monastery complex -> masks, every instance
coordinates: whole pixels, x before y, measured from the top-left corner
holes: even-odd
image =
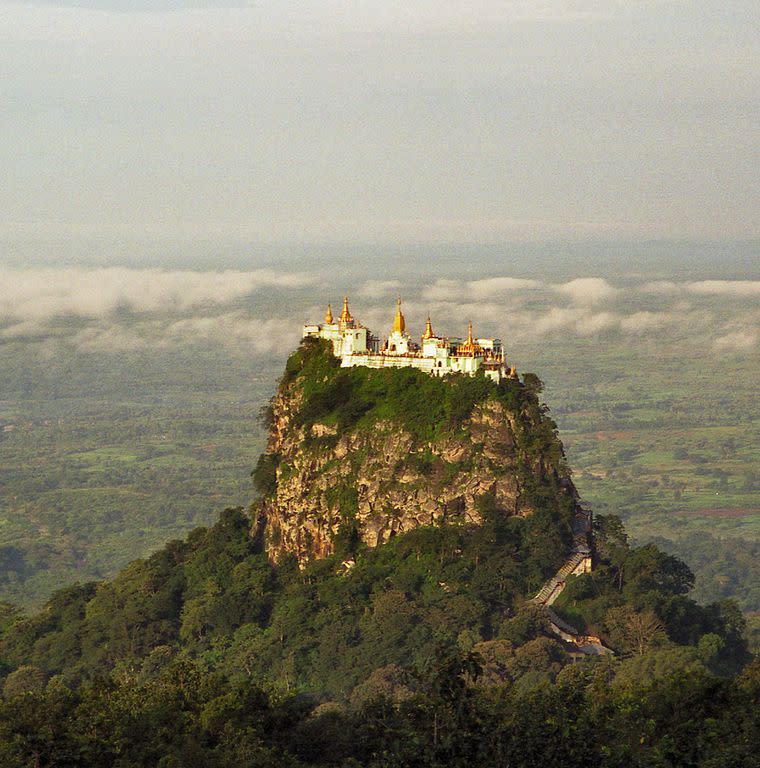
[[[496,381],[517,376],[515,369],[506,365],[501,339],[492,338],[473,338],[472,322],[469,323],[467,340],[434,334],[429,316],[419,344],[413,341],[407,329],[399,298],[391,330],[384,343],[352,317],[346,296],[342,311],[336,322],[329,304],[323,323],[303,326],[303,337],[315,337],[332,341],[334,355],[341,359],[342,367],[363,366],[373,368],[398,367],[412,367],[434,376],[443,376],[453,373],[461,373],[472,376],[482,370],[486,376]]]

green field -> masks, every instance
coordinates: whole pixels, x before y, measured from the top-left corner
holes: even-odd
[[[47,361],[32,391],[0,404],[6,431],[0,433],[0,598],[31,608],[64,584],[108,577],[137,557],[144,556],[172,538],[182,537],[192,528],[210,523],[225,506],[248,503],[253,495],[249,474],[265,438],[258,416],[261,404],[269,395],[271,373],[264,375],[238,359],[232,370],[204,383],[205,392],[193,388],[205,382],[199,365],[187,371],[192,380],[168,385],[159,359],[147,366],[143,358],[140,378],[121,384],[104,359],[79,359],[79,377],[99,380],[94,398],[50,398],[57,374],[63,376],[63,360]],[[188,359],[168,360],[177,372],[187,365]],[[69,380],[67,387],[75,390],[84,383]],[[6,378],[12,360],[6,353]],[[207,351],[203,359],[206,365],[212,364]]]
[[[577,350],[555,345],[550,356],[539,355],[536,366],[548,384],[546,398],[556,417],[578,489],[598,514],[614,513],[624,518],[629,535],[639,543],[655,540],[688,561],[697,573],[696,597],[706,600],[732,596],[748,610],[760,610],[760,478],[760,414],[757,407],[757,383],[760,379],[760,361],[750,366],[742,359],[701,360],[697,355],[647,357],[647,345],[629,346],[625,355],[598,342],[592,355],[580,360]]]

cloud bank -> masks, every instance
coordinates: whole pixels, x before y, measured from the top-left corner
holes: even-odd
[[[760,281],[740,280],[707,280],[687,284],[687,289],[690,293],[708,296],[760,297]]]
[[[270,288],[299,288],[313,281],[310,276],[299,273],[279,273],[272,270],[207,272],[117,268],[87,269],[74,268],[50,269],[4,269],[0,267],[0,284],[4,286],[0,298],[0,318],[26,320],[47,320],[58,316],[73,315],[87,317],[103,317],[118,310],[126,309],[135,312],[176,312],[207,305],[222,305],[256,292]]]
[[[423,290],[423,298],[430,301],[448,301],[460,299],[482,300],[487,299],[492,300],[515,294],[519,292],[536,290],[542,288],[542,284],[539,280],[517,278],[505,276],[487,278],[468,282],[440,278]]]
[[[716,339],[713,346],[715,350],[719,351],[738,352],[745,352],[754,349],[757,345],[760,334],[757,330],[751,330],[745,329],[728,333]]]
[[[578,278],[554,287],[558,292],[568,297],[575,302],[582,304],[593,304],[613,298],[619,292],[608,281],[602,278],[594,277],[589,278]]]
[[[467,317],[499,327],[502,334],[513,339],[525,340],[560,335],[590,337],[603,333],[618,333],[624,336],[655,339],[662,338],[706,337],[715,352],[749,353],[755,348],[760,332],[760,319],[754,309],[754,299],[760,292],[760,281],[642,281],[619,287],[600,277],[579,277],[563,283],[551,283],[503,276],[468,282],[439,279],[422,289],[422,299],[432,305],[439,315],[454,318],[459,326]],[[656,309],[637,309],[642,303],[651,304],[653,299],[660,307]],[[721,315],[725,321],[742,327],[725,328],[719,321]],[[716,307],[713,298],[722,298],[727,301]],[[557,305],[558,297],[566,301]]]
[[[316,279],[309,274],[262,269],[250,271],[206,271],[112,268],[87,269],[77,268],[17,269],[0,267],[0,341],[22,343],[42,342],[67,344],[82,352],[130,352],[197,343],[215,343],[261,356],[292,348],[298,340],[298,324],[288,317],[272,317],[272,290],[293,292],[313,284]],[[264,304],[268,310],[262,315],[256,316]],[[245,309],[232,309],[242,303]]]
[[[66,344],[85,352],[125,352],[197,344],[216,344],[251,355],[282,355],[297,344],[301,322],[320,320],[330,299],[336,312],[343,289],[357,299],[351,305],[354,315],[377,333],[386,333],[392,321],[396,295],[401,295],[410,333],[419,335],[430,312],[436,332],[454,336],[464,336],[469,319],[475,323],[476,335],[500,335],[509,343],[568,337],[619,336],[620,342],[694,339],[717,354],[752,355],[760,342],[760,316],[756,302],[760,282],[735,280],[632,282],[617,286],[603,277],[582,276],[559,284],[505,274],[467,281],[438,278],[426,284],[410,285],[398,279],[372,279],[355,286],[326,286],[315,275],[271,270],[235,271],[195,271],[116,268],[0,269],[0,342]]]

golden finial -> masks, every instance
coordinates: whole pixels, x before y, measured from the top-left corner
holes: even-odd
[[[462,355],[472,356],[483,352],[482,348],[474,343],[473,334],[472,321],[469,321],[468,326],[468,337],[466,342],[458,347],[457,350],[458,354],[464,354]]]
[[[427,319],[426,326],[424,333],[422,337],[423,340],[435,337],[432,328],[430,316],[428,315]]]
[[[395,315],[394,320],[392,331],[398,333],[403,334],[405,331],[405,319],[403,314],[401,310],[401,300],[399,297],[397,300],[397,310]]]
[[[331,305],[329,302],[328,305],[327,311],[325,317],[325,323],[328,324],[332,324],[333,322],[333,316],[332,312]]]
[[[343,304],[343,308],[340,317],[340,323],[349,323],[353,321],[353,319],[350,313],[348,303],[348,297],[344,296]]]

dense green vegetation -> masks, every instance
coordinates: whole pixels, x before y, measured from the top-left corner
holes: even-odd
[[[574,664],[565,644],[549,633],[544,614],[526,603],[566,547],[567,521],[547,498],[529,518],[505,518],[486,495],[481,502],[485,525],[419,528],[373,550],[354,545],[356,564],[346,572],[338,556],[315,562],[302,571],[287,559],[273,568],[242,509],[227,509],[213,528],[199,528],[125,568],[110,582],[85,581],[55,592],[39,612],[24,617],[10,605],[0,605],[0,765],[173,766],[434,766],[483,765],[694,766],[755,765],[760,726],[754,704],[760,692],[760,671],[748,661],[745,619],[731,600],[701,606],[689,595],[696,581],[689,567],[654,545],[631,546],[616,515],[596,515],[597,567],[593,574],[571,579],[555,611],[617,651],[615,655]],[[348,375],[306,346],[289,362],[286,378],[308,369],[309,388],[299,418],[347,429],[378,417],[407,421],[421,440],[457,429],[478,399],[497,395],[540,428],[522,435],[521,450],[541,456],[556,445],[555,424],[537,404],[538,380],[528,375],[525,387],[494,385],[480,378],[449,382],[452,398],[401,371],[399,376]],[[598,439],[614,422],[588,415],[603,397],[585,401],[589,386],[599,388],[592,371],[562,403],[558,417],[572,424],[569,450],[581,452],[579,483],[600,481],[598,510],[614,511],[618,496],[605,496],[606,479],[593,476],[611,439]],[[7,584],[23,586],[31,543],[46,523],[36,522],[19,547],[4,550]],[[3,480],[17,482],[31,446],[26,429],[8,432],[3,447],[16,463]],[[187,424],[216,430],[220,440],[256,417],[246,400],[247,415],[238,425],[213,425],[230,403],[203,421],[201,408]],[[645,485],[632,508],[656,521],[669,499]],[[211,382],[203,397],[218,405],[234,391],[234,371],[225,372],[218,392]],[[145,447],[141,436],[127,430],[121,455],[138,458]],[[273,463],[260,463],[253,477],[262,493],[272,486]],[[86,541],[84,511],[70,517],[71,541]],[[690,543],[704,574],[710,572],[705,537]],[[107,453],[111,480],[137,481]],[[56,453],[43,436],[34,443],[54,467]],[[728,446],[727,463],[745,454],[743,441]],[[728,555],[725,548],[713,564],[718,584]],[[91,504],[101,473],[91,487],[81,484],[81,497]],[[68,499],[49,520],[59,526],[62,511],[74,509]],[[659,405],[641,427],[655,431]],[[190,455],[192,440],[166,458]],[[10,504],[3,512],[11,520],[21,507]],[[25,499],[43,498],[36,485]],[[732,589],[748,577],[736,571]],[[146,426],[157,410],[145,406]]]
[[[339,434],[361,421],[370,422],[383,419],[397,421],[419,441],[435,440],[440,434],[458,428],[470,414],[475,404],[495,392],[515,405],[524,389],[509,380],[498,387],[484,376],[473,377],[453,376],[446,383],[413,369],[397,369],[375,370],[364,368],[340,369],[338,360],[331,355],[325,342],[308,338],[287,362],[285,382],[297,377],[302,384],[305,400],[298,414],[299,421],[307,427],[318,421],[336,424]]]
[[[330,351],[326,342],[306,338],[288,360],[282,386],[295,381],[304,398],[295,417],[299,424],[309,427],[318,422],[336,427],[335,434],[316,439],[333,441],[350,429],[369,429],[377,420],[394,422],[411,434],[417,444],[430,442],[461,430],[476,404],[492,398],[502,403],[508,413],[514,413],[517,445],[525,469],[538,461],[555,469],[561,477],[568,474],[556,424],[548,415],[548,408],[540,403],[538,396],[544,386],[536,374],[526,373],[522,381],[507,379],[497,384],[483,375],[473,376],[453,375],[440,379],[410,368],[376,370],[360,367],[344,369]],[[266,485],[266,457],[261,457],[261,490]]]
[[[695,599],[702,602],[716,599],[732,597],[744,608],[755,608],[760,605],[760,540],[723,539],[707,534],[693,532],[677,540],[655,538],[654,543],[659,547],[689,561],[690,567],[699,574],[692,594]]]
[[[56,592],[40,613],[11,623],[2,637],[0,649],[6,670],[31,665],[42,673],[76,681],[122,669],[161,665],[177,655],[198,658],[231,675],[252,676],[284,691],[299,687],[344,699],[379,666],[421,664],[441,641],[468,650],[483,642],[508,641],[499,651],[506,663],[523,644],[543,635],[549,646],[557,645],[523,601],[539,587],[551,549],[563,548],[559,521],[538,514],[529,519],[503,517],[484,500],[485,526],[446,526],[414,530],[379,548],[361,549],[355,567],[344,574],[336,557],[315,561],[302,572],[287,561],[275,569],[269,564],[259,541],[250,535],[251,520],[238,509],[228,509],[213,528],[194,530],[184,542],[173,542],[144,561],[136,561],[110,582],[73,586]],[[730,603],[701,607],[686,596],[693,577],[684,564],[650,545],[631,549],[626,543],[618,521],[603,518],[598,530],[600,566],[593,575],[576,578],[563,597],[560,610],[606,638],[623,654],[656,647],[703,646],[703,660],[725,670],[743,664],[742,617]],[[643,648],[629,648],[616,638],[622,607],[632,615],[651,616],[658,624]],[[559,645],[549,655],[562,658]]]
[[[419,529],[380,548],[364,550],[352,571],[340,577],[337,557],[315,562],[303,573],[287,561],[273,571],[258,541],[250,536],[251,521],[238,510],[227,510],[214,528],[194,530],[185,542],[174,542],[144,561],[136,561],[111,582],[70,587],[55,594],[39,615],[13,623],[2,640],[2,657],[10,666],[29,665],[72,680],[108,673],[116,665],[138,665],[158,647],[159,657],[169,659],[178,652],[201,657],[227,671],[242,670],[279,688],[303,687],[345,697],[379,665],[425,660],[440,639],[469,644],[497,636],[501,626],[516,611],[524,595],[541,585],[548,560],[564,548],[559,524],[540,512],[532,519],[503,519],[483,506],[491,522],[482,528],[445,527]]]
[[[125,674],[90,683],[72,691],[55,679],[46,685],[29,679],[0,704],[0,766],[64,765],[114,768],[193,765],[226,768],[268,768],[317,766],[349,768],[463,767],[500,765],[557,768],[592,766],[601,768],[703,766],[713,768],[755,766],[760,724],[756,702],[760,692],[760,669],[755,665],[733,680],[718,679],[691,665],[669,666],[670,659],[651,659],[646,666],[625,663],[614,669],[604,662],[564,668],[554,683],[495,688],[479,686],[478,661],[471,656],[441,652],[424,668],[409,676],[407,693],[399,700],[379,693],[371,700],[347,706],[317,704],[311,697],[269,695],[251,681],[233,683],[223,675],[210,674],[201,663],[175,662],[155,673]]]
[[[213,528],[196,530],[143,561],[137,561],[110,582],[77,586],[58,591],[38,615],[13,620],[0,637],[4,681],[0,717],[0,765],[361,765],[485,765],[497,760],[513,765],[556,764],[572,759],[575,765],[686,765],[718,759],[720,741],[732,738],[735,766],[747,757],[747,729],[758,729],[754,707],[748,705],[760,685],[755,668],[732,680],[718,677],[739,670],[746,660],[740,614],[728,604],[701,608],[685,595],[693,577],[683,564],[651,547],[629,548],[617,519],[598,521],[599,565],[591,584],[576,580],[562,610],[603,635],[619,655],[572,665],[562,643],[548,634],[543,615],[523,602],[538,583],[547,540],[559,544],[546,519],[503,518],[484,501],[486,525],[417,529],[377,549],[361,549],[355,567],[345,574],[334,557],[317,562],[301,572],[289,562],[272,569],[241,510],[229,508]]]

